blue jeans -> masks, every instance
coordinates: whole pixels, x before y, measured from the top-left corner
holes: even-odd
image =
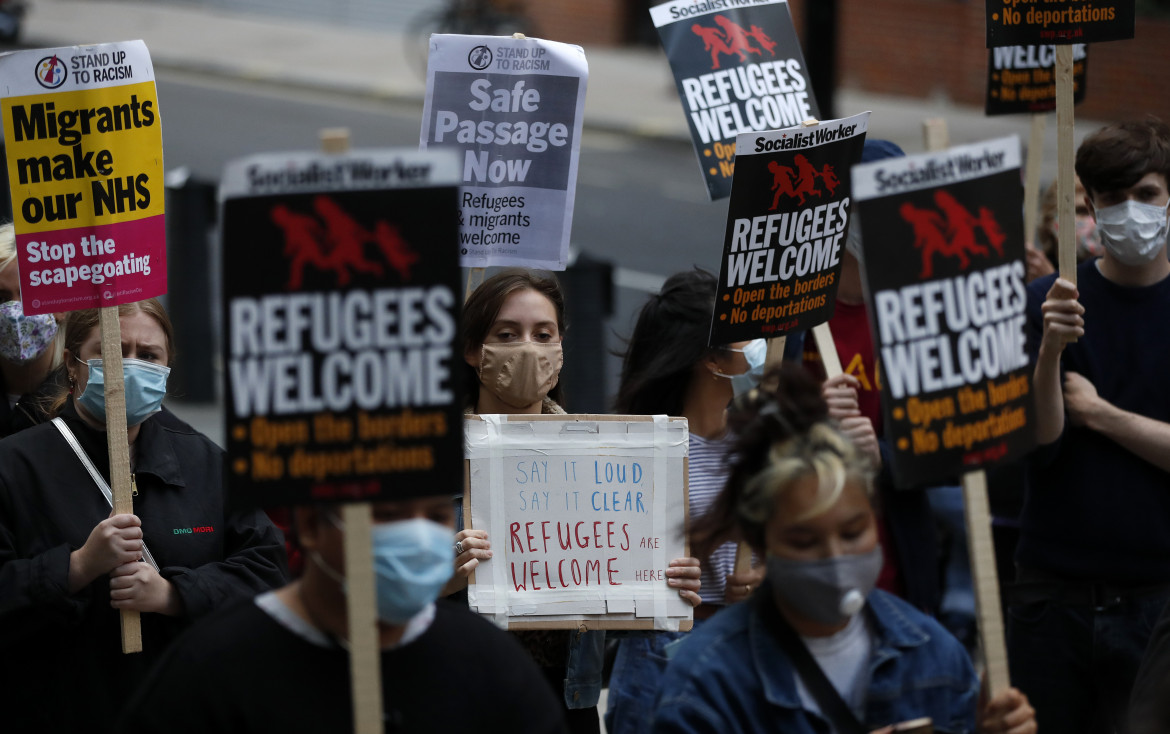
[[[608,734],[642,734],[650,731],[659,685],[668,661],[665,647],[689,634],[685,632],[654,632],[650,633],[632,633],[621,638],[610,679],[607,708],[604,718]],[[702,623],[696,619],[694,624],[697,629]]]
[[[1150,636],[1163,608],[1170,599],[1169,588],[1165,591],[1133,595],[1123,602],[1096,606],[1052,600],[1033,600],[1009,607],[1008,646],[1012,683],[1026,694],[1035,711],[1039,731],[1073,734],[1126,733],[1126,716],[1130,694]]]

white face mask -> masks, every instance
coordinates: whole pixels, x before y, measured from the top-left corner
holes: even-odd
[[[1094,210],[1098,232],[1105,250],[1122,264],[1132,266],[1142,265],[1151,262],[1166,243],[1167,223],[1167,207],[1142,203],[1128,199],[1118,204]]]

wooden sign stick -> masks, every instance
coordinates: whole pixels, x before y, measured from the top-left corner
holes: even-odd
[[[1027,246],[1034,247],[1038,225],[1041,169],[1043,158],[1043,148],[1047,118],[1045,113],[1031,115],[1031,124],[1026,163],[1024,195],[1024,219],[1025,241]]]
[[[350,666],[354,734],[377,734],[384,731],[379,639],[378,635],[372,545],[372,505],[367,502],[344,504],[341,513],[344,526],[344,556],[346,587],[348,647]],[[344,128],[328,128],[320,132],[321,150],[326,153],[343,153],[349,150],[349,130]]]
[[[1060,277],[1076,284],[1075,213],[1073,81],[1073,53],[1071,45],[1057,45],[1055,57],[1056,90],[1057,145],[1058,151],[1057,186],[1058,211],[1057,228]]]
[[[120,322],[117,306],[99,308],[101,345],[106,413],[106,424],[111,487],[114,499],[113,514],[133,514],[133,506],[127,430]],[[141,652],[143,648],[140,613],[136,610],[122,609],[120,613],[122,648],[124,654]]]
[[[992,535],[987,487],[986,472],[979,470],[964,474],[962,479],[972,579],[975,593],[980,636],[988,687],[992,696],[1008,688],[1010,682],[994,545]]]
[[[995,558],[985,472],[980,470],[964,474],[962,478],[971,572],[976,601],[979,633],[986,671],[986,680],[992,696],[1010,686],[996,562]],[[946,141],[945,120],[924,122],[924,135],[928,150],[936,150],[940,140]],[[927,126],[933,122],[942,123],[943,129],[941,135],[936,129],[933,135]],[[1029,172],[1034,167],[1029,163]]]
[[[472,294],[483,282],[485,278],[485,268],[479,267],[474,267],[469,269],[466,286],[465,297],[465,302],[470,298]]]

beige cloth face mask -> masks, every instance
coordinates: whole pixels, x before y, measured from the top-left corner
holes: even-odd
[[[557,383],[563,362],[563,351],[560,343],[538,343],[526,341],[483,345],[478,373],[481,385],[509,407],[525,408],[542,401]]]

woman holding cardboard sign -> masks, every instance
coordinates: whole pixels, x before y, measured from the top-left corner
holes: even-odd
[[[766,559],[767,580],[750,600],[720,613],[689,637],[667,667],[656,709],[654,732],[722,731],[812,733],[830,728],[839,734],[866,732],[929,716],[936,732],[1005,732],[1031,734],[1036,731],[1034,713],[1023,695],[1011,688],[980,706],[980,683],[962,646],[938,623],[897,598],[874,588],[883,562],[872,503],[872,465],[832,423],[818,384],[798,367],[784,367],[779,371],[776,393],[757,389],[737,399],[728,420],[737,438],[729,482],[710,513],[694,524],[691,537],[697,552],[707,552],[729,537],[742,537]]]
[[[561,414],[559,376],[562,360],[561,345],[565,328],[563,292],[554,278],[523,269],[507,269],[488,279],[468,298],[463,312],[464,357],[467,364],[468,413],[483,414]],[[595,732],[600,729],[596,705],[600,694],[605,632],[580,632],[540,631],[520,633],[521,639],[556,690],[563,689],[569,727],[574,732]],[[456,576],[464,583],[481,559],[491,558],[491,543],[485,531],[465,528],[456,535]],[[698,593],[700,568],[695,558],[674,559],[665,573],[668,584],[693,605],[699,605]]]
[[[221,450],[174,416],[160,410],[173,353],[170,319],[156,299],[119,307],[124,363],[126,410],[136,514],[112,514],[108,494],[108,465],[100,333],[97,310],[71,312],[66,320],[63,380],[70,388],[57,399],[58,418],[0,441],[0,651],[7,661],[21,661],[21,673],[0,690],[0,709],[13,731],[102,731],[112,726],[118,710],[164,648],[190,621],[222,606],[281,584],[285,559],[278,533],[262,512],[226,513]],[[119,608],[142,612],[143,653],[123,656],[119,647]]]

